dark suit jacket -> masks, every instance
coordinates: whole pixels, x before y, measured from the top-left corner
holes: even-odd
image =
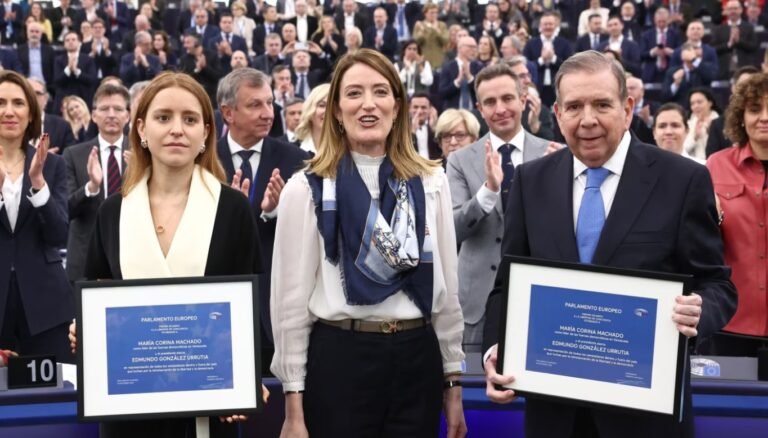
[[[98,71],[101,70],[101,78],[112,75],[119,75],[118,55],[116,49],[112,48],[110,42],[110,54],[107,56],[103,50],[91,59],[93,59],[98,79]],[[83,43],[81,47],[81,53],[89,57],[92,49],[92,41]],[[132,52],[132,49],[127,52]]]
[[[538,64],[538,72],[538,77],[534,80],[538,84],[542,84],[539,89],[541,93],[541,98],[544,105],[551,106],[554,102],[555,98],[554,87],[554,82],[556,74],[563,62],[573,54],[573,49],[570,42],[560,36],[554,38],[553,43],[557,61],[549,65],[542,65],[537,63],[541,55],[543,46],[543,42],[541,38],[534,38],[528,41],[524,49],[523,54],[526,58]],[[549,69],[552,81],[552,86],[548,87],[543,86],[545,76],[548,69]]]
[[[63,28],[61,21],[63,17],[70,17],[73,22],[69,29],[79,31],[80,25],[85,19],[85,15],[82,9],[76,9],[69,7],[66,11],[60,7],[53,8],[46,11],[46,17],[50,19],[53,30],[53,43],[57,44]]]
[[[318,27],[318,21],[316,17],[312,16],[307,16],[307,39],[308,41],[312,39],[312,35],[317,31]],[[288,23],[292,23],[295,27],[297,22],[297,17],[294,17],[284,22]],[[298,33],[297,38],[298,40]]]
[[[157,56],[150,54],[145,55],[149,66],[145,68],[143,65],[134,65],[134,53],[127,53],[122,56],[120,66],[120,77],[126,87],[129,87],[136,82],[153,79],[158,74],[162,71],[162,67]]]
[[[220,37],[221,32],[218,27],[214,26],[209,23],[209,24],[205,26],[204,31],[202,35],[202,43],[203,47],[209,47],[211,41],[217,37]],[[197,27],[191,27],[186,29],[185,33],[197,33]]]
[[[49,134],[50,142],[50,147],[58,147],[60,155],[67,148],[75,144],[74,135],[70,126],[63,118],[52,114],[45,114],[43,126],[43,132]]]
[[[724,24],[714,27],[711,34],[711,45],[716,50],[718,57],[720,69],[720,77],[724,79],[730,78],[731,74],[730,64],[732,55],[735,50],[738,60],[738,67],[749,65],[758,65],[758,51],[759,45],[757,36],[754,31],[754,27],[745,20],[742,20],[740,27],[740,37],[739,42],[729,49],[728,42],[730,38],[730,25]]]
[[[70,224],[69,234],[67,242],[67,264],[66,269],[69,280],[73,282],[84,278],[85,274],[86,258],[88,247],[95,224],[98,210],[106,197],[102,186],[97,196],[89,197],[85,196],[85,187],[89,180],[87,165],[89,155],[94,146],[99,146],[98,138],[94,138],[88,141],[71,146],[64,151],[63,155],[67,171],[66,185],[67,189]],[[128,149],[128,138],[124,136],[122,147],[124,151]],[[121,156],[123,172],[126,164]],[[102,168],[106,168],[106,163],[102,163]]]
[[[3,69],[16,71],[18,73],[23,74],[23,69],[16,52],[11,49],[0,48],[0,64]]]
[[[725,135],[724,131],[725,117],[718,117],[710,122],[706,147],[706,156],[708,157],[716,152],[733,146],[733,142]]]
[[[436,140],[434,131],[428,127],[427,144],[428,158],[432,160],[443,159],[443,154],[442,150]],[[416,134],[412,134],[412,142],[417,152],[418,152],[418,143]]]
[[[41,61],[44,78],[43,78],[48,86],[49,90],[51,90],[54,78],[53,72],[54,66],[54,52],[51,46],[47,44],[41,44]],[[29,77],[30,73],[29,56],[29,48],[27,44],[23,44],[18,47],[17,51],[18,57],[22,67],[22,71],[25,76]]]
[[[383,54],[393,62],[396,54],[398,54],[398,46],[397,31],[390,25],[384,26],[382,46],[376,48],[375,41],[377,32],[375,26],[370,27],[364,31],[364,36],[363,47],[377,50]]]
[[[460,103],[461,89],[456,86],[454,82],[458,75],[459,71],[459,66],[455,59],[443,65],[440,72],[439,87],[439,92],[443,97],[443,109],[452,108],[458,108]],[[476,100],[474,82],[468,84],[470,93],[474,107]],[[471,73],[474,77],[479,71],[477,64],[471,63],[470,68]]]
[[[641,65],[641,50],[639,45],[635,41],[630,41],[626,37],[622,40],[621,49],[622,63],[626,69],[634,75],[640,77],[642,72]],[[604,51],[609,45],[609,41],[607,40],[602,43],[599,50]]]
[[[594,257],[594,264],[608,266],[693,275],[693,288],[703,299],[701,320],[698,326],[699,337],[707,337],[715,333],[727,323],[735,311],[736,291],[730,280],[730,269],[725,265],[712,184],[707,168],[688,159],[632,139],[613,204],[606,220]],[[505,218],[505,228],[502,253],[521,256],[578,263],[579,259],[573,220],[573,156],[567,148],[549,156],[518,166],[510,193]],[[592,408],[590,412],[599,431],[607,436],[638,437],[664,437],[679,436],[680,426],[670,417],[654,418]],[[532,436],[571,437],[576,411],[573,405],[545,401],[531,397],[526,400],[526,429]],[[487,319],[484,335],[484,351],[497,342],[503,290],[499,275],[497,285],[487,303]],[[687,374],[683,429],[693,432],[689,378]]]
[[[266,74],[271,76],[272,70],[275,66],[279,65],[286,64],[286,59],[278,57],[274,59],[272,59],[265,53],[252,58],[251,66],[254,68]]]
[[[206,61],[206,66],[198,72],[194,72],[196,65],[196,56],[189,54],[182,56],[179,61],[179,71],[189,75],[202,85],[207,92],[213,106],[217,108],[216,91],[219,79],[223,76],[219,60],[216,54],[209,50],[204,50]]]
[[[624,25],[623,30],[623,34],[625,38],[630,38],[631,35],[631,40],[639,44],[641,40],[642,31],[642,27],[637,20],[625,21],[622,19]]]
[[[281,142],[273,138],[265,137],[263,143],[259,165],[256,171],[254,192],[251,201],[252,209],[261,243],[261,257],[263,261],[264,273],[259,279],[260,299],[260,307],[262,322],[263,337],[271,343],[272,339],[271,319],[269,310],[270,284],[270,276],[276,224],[276,219],[265,221],[260,218],[262,212],[260,204],[273,169],[278,168],[281,176],[286,182],[294,172],[303,167],[303,161],[309,158],[308,154],[297,146]],[[226,136],[218,141],[217,148],[219,159],[226,172],[228,183],[232,180],[235,170]]]
[[[367,26],[367,19],[362,11],[355,14],[354,19],[355,26],[363,32]],[[339,31],[343,36],[345,29],[345,20],[343,11],[339,11],[335,16],[335,20],[336,26]]]
[[[709,87],[713,79],[715,79],[714,72],[710,69],[702,62],[697,68],[692,69],[689,73],[688,79],[683,79],[675,93],[672,92],[671,86],[673,82],[673,77],[675,72],[683,68],[682,66],[668,68],[665,75],[663,84],[662,93],[665,101],[673,101],[681,105],[686,109],[690,109],[689,97],[688,95],[691,89],[697,87]]]
[[[19,4],[12,3],[11,7],[11,11],[15,13],[15,18],[10,23],[1,19],[4,17],[5,11],[4,6],[0,7],[0,39],[4,45],[11,45],[19,42],[24,39],[23,30],[23,24],[25,16]],[[12,34],[9,40],[6,36],[6,32],[9,25],[12,27]]]
[[[35,152],[34,147],[26,146],[22,192],[15,228],[12,233],[5,208],[0,209],[0,287],[0,302],[6,303],[8,298],[11,268],[15,268],[16,278],[30,332],[35,335],[71,320],[75,313],[73,297],[65,274],[59,249],[66,244],[68,226],[66,201],[65,166],[61,157],[51,153],[46,159],[42,173],[51,194],[47,204],[35,209],[27,198],[31,187],[28,171]],[[5,312],[0,310],[0,326]]]
[[[661,82],[667,70],[659,70],[656,63],[658,58],[651,57],[650,50],[657,46],[657,33],[655,27],[644,32],[641,37],[641,56],[643,63],[642,80],[646,83],[657,82]],[[682,40],[678,31],[674,26],[667,26],[666,47],[673,48],[677,48],[682,44]],[[668,66],[672,59],[668,59]]]
[[[225,39],[221,33],[217,37],[211,40],[207,48],[218,57],[221,74],[223,76],[231,72],[231,55],[223,55],[218,52],[218,45]],[[244,38],[237,35],[232,34],[231,39],[232,41],[230,45],[233,53],[238,50],[243,51],[247,57],[248,52],[247,48],[247,44]]]
[[[592,34],[588,33],[583,35],[576,40],[575,48],[574,52],[580,52],[590,50],[592,49],[591,35]],[[598,39],[599,39],[598,48],[599,50],[603,43],[607,42],[609,37],[607,34],[600,34]]]
[[[707,44],[702,43],[702,61],[703,67],[710,71],[713,78],[719,78],[719,65],[717,53],[713,47]],[[671,63],[671,67],[676,67],[682,65],[681,52],[683,48],[678,47],[672,56]]]
[[[56,88],[56,93],[54,103],[54,110],[58,111],[64,98],[69,95],[76,95],[81,97],[86,102],[91,102],[97,83],[95,66],[92,58],[82,53],[78,53],[77,65],[81,72],[79,76],[75,76],[74,72],[67,76],[64,71],[68,63],[68,56],[65,52],[56,58],[54,64],[54,84]]]
[[[266,28],[264,24],[259,24],[254,28],[253,32],[252,43],[252,47],[254,51],[257,55],[265,54],[265,41],[267,34]],[[278,23],[274,23],[272,26],[272,33],[276,33],[281,36],[281,30],[282,26]]]
[[[306,74],[308,84],[310,91],[315,87],[320,84],[325,83],[325,70],[320,70],[310,69]],[[296,91],[298,86],[298,77],[293,69],[291,69],[291,80],[294,86],[294,90]],[[309,96],[308,95],[303,98],[305,99]]]
[[[406,2],[404,8],[406,24],[409,30],[409,34],[412,34],[416,22],[423,19],[422,8],[418,2]],[[390,3],[388,2],[381,5],[387,10],[388,16],[388,23],[394,27],[397,14],[398,7],[397,3]]]
[[[706,168],[688,159],[639,142],[632,140],[613,204],[604,225],[594,257],[594,264],[608,266],[693,275],[693,290],[703,298],[702,313],[698,328],[699,336],[710,336],[722,328],[732,316],[736,307],[736,291],[730,280],[730,270],[725,264],[711,180]],[[506,211],[502,253],[544,259],[578,263],[579,259],[573,221],[573,156],[568,148],[548,156],[517,167]],[[599,430],[607,436],[637,437],[660,436],[677,436],[680,427],[672,417],[645,417],[592,408],[591,414]],[[576,409],[571,405],[531,398],[526,401],[526,428],[532,436],[571,437]],[[484,350],[497,343],[503,290],[499,275],[497,285],[487,303],[486,314],[488,318],[484,333]],[[689,374],[686,383],[683,429],[691,430],[692,420]]]

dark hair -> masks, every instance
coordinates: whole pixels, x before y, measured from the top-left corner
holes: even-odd
[[[414,99],[419,98],[423,98],[427,99],[431,106],[432,102],[431,99],[428,93],[419,91],[421,92],[415,92],[409,99],[409,105]]]
[[[271,75],[273,75],[273,76],[280,73],[285,70],[289,70],[289,66],[288,66],[284,64],[282,64],[275,66],[272,70]]]
[[[167,32],[163,31],[164,30],[155,31],[155,32],[153,36],[153,41],[155,36],[160,35],[164,42],[164,46],[163,49],[167,51],[173,50],[172,49],[170,45],[170,38]],[[157,50],[154,46],[154,43],[152,46],[151,53],[158,55],[159,52]]]
[[[102,18],[98,17],[97,17],[90,21],[92,26],[98,23],[99,23],[103,26],[106,27],[105,22]]]
[[[416,45],[418,54],[421,55],[422,53],[420,44],[416,41],[412,39],[402,42],[400,58],[401,62],[404,59],[406,50],[409,46],[414,45]]]
[[[185,32],[183,36],[184,38],[188,37],[192,37],[195,41],[194,48],[196,48],[202,45],[202,40],[200,35],[195,32],[190,30],[190,31]]]
[[[219,20],[222,18],[227,17],[234,18],[233,13],[227,10],[225,10],[219,13]]]
[[[591,22],[593,18],[598,18],[602,19],[602,17],[601,15],[597,13],[593,13],[588,16],[588,23],[590,20]]]
[[[545,12],[541,15],[540,19],[546,17],[553,17],[557,19],[558,20],[562,20],[562,16],[558,11],[554,10],[549,10]]]
[[[115,95],[119,95],[125,99],[126,107],[130,104],[130,95],[128,90],[123,86],[118,86],[110,83],[106,83],[98,87],[94,95],[92,103],[92,107],[95,109],[99,100],[105,97],[109,97]]]
[[[697,93],[701,94],[710,102],[712,106],[711,110],[719,113],[720,111],[716,101],[714,95],[711,90],[711,89],[703,87],[694,87],[689,91],[687,100],[689,103],[692,96]]]
[[[725,133],[727,137],[740,146],[744,146],[749,140],[744,123],[744,114],[748,106],[762,104],[768,92],[768,74],[763,73],[759,73],[752,76],[737,86],[731,97],[726,111],[725,120]]]
[[[652,130],[655,130],[657,121],[658,119],[658,115],[664,112],[671,111],[677,112],[681,117],[683,123],[687,131],[687,127],[686,118],[687,118],[686,111],[682,106],[676,103],[672,102],[668,102],[660,106],[655,113],[655,116],[653,120]]]
[[[732,80],[734,84],[738,81],[741,76],[745,74],[757,74],[761,72],[757,67],[751,65],[747,65],[740,68],[735,71],[732,77]]]
[[[475,90],[476,94],[481,83],[490,80],[503,76],[508,76],[513,79],[516,85],[516,90],[518,97],[523,95],[523,90],[522,85],[510,66],[505,63],[500,63],[498,64],[490,65],[482,69],[475,77]]]
[[[35,91],[23,76],[11,70],[4,70],[0,72],[0,84],[7,82],[15,84],[21,88],[25,96],[26,102],[29,108],[28,123],[22,140],[21,147],[23,148],[33,139],[40,137],[42,129],[42,122],[41,109],[36,98]]]

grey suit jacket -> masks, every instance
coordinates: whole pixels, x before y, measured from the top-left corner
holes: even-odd
[[[68,147],[64,150],[63,157],[65,161],[67,170],[67,188],[69,195],[68,203],[70,223],[67,244],[67,258],[66,269],[69,280],[73,282],[82,279],[84,275],[86,253],[95,222],[98,209],[106,197],[102,186],[98,195],[91,197],[85,196],[85,186],[89,180],[87,169],[88,157],[93,146],[98,146],[98,138],[94,138],[85,142]],[[127,136],[123,136],[123,151],[128,150]],[[125,171],[125,161],[122,157],[122,170]],[[101,166],[105,168],[105,162]]]
[[[484,315],[486,301],[492,289],[501,257],[501,246],[503,231],[503,215],[501,198],[496,204],[493,210],[488,213],[483,211],[477,199],[476,194],[486,181],[484,168],[485,156],[485,143],[490,135],[486,135],[474,143],[451,154],[448,159],[447,171],[451,192],[457,241],[461,246],[459,253],[459,297],[466,324],[477,324]],[[549,142],[526,132],[523,150],[523,161],[527,162],[543,156]]]

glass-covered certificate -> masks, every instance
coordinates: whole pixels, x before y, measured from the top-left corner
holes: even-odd
[[[120,281],[78,282],[78,378],[79,414],[81,419],[99,421],[110,419],[226,415],[255,412],[261,407],[261,388],[257,286],[255,276],[184,278]]]
[[[678,416],[683,383],[686,340],[677,330],[671,318],[676,296],[687,294],[688,276],[535,260],[517,257],[506,257],[505,262],[509,264],[506,281],[507,295],[503,306],[506,316],[502,318],[498,366],[500,373],[515,376],[515,382],[507,387],[523,395],[566,400]]]

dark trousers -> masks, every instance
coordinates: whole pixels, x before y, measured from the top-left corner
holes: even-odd
[[[100,426],[100,438],[196,438],[195,420],[191,418],[184,418],[180,419],[123,421],[103,423]],[[221,423],[218,418],[210,417],[210,437],[215,438],[234,438],[239,436],[239,424]]]
[[[69,347],[68,333],[69,321],[65,322],[45,331],[33,335],[29,329],[15,273],[11,272],[7,300],[4,307],[0,306],[0,311],[4,312],[3,324],[0,328],[0,348],[12,350],[22,355],[32,355],[55,354],[58,362],[75,363],[75,358]]]
[[[443,392],[442,388],[443,374],[441,355],[437,338],[431,325],[425,327],[393,334],[363,333],[350,331],[315,323],[310,338],[304,399],[305,423],[312,438],[335,438],[340,437],[375,438],[425,438],[438,436]]]

